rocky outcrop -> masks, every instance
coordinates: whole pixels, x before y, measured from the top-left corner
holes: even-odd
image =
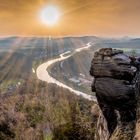
[[[110,48],[103,48],[96,52],[92,61],[90,72],[91,75],[94,76],[94,80],[92,86],[92,90],[97,93],[96,94],[98,104],[106,121],[109,135],[104,139],[99,136],[99,139],[102,140],[108,139],[113,140],[118,140],[123,139],[132,140],[134,137],[135,133],[136,115],[137,103],[136,88],[138,93],[140,88],[136,87],[137,75],[139,71],[139,64],[140,62],[135,58],[130,57],[127,55],[123,53],[123,51]],[[137,117],[139,113],[137,112]]]

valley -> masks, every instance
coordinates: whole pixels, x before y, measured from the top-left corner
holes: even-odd
[[[129,54],[132,55],[139,53],[139,39],[135,40],[131,39],[127,40],[105,39],[96,37],[83,37],[51,38],[38,38],[34,37],[30,38],[26,37],[18,37],[0,38],[0,97],[1,108],[0,112],[3,116],[0,120],[2,130],[0,133],[0,138],[4,140],[8,137],[10,139],[19,137],[21,139],[25,138],[30,139],[33,137],[39,139],[49,139],[56,138],[60,139],[65,137],[68,139],[91,139],[95,136],[96,130],[95,132],[98,115],[93,116],[93,111],[96,113],[93,108],[96,106],[94,93],[91,92],[91,83],[93,79],[89,74],[92,59],[95,51],[100,49],[102,47],[110,47],[110,43],[113,47],[122,49]],[[130,49],[132,45],[134,48]]]
[[[50,66],[56,63],[56,62],[60,62],[64,60],[69,58],[78,52],[80,52],[84,50],[89,49],[91,46],[91,42],[88,43],[84,46],[86,47],[79,48],[75,50],[72,54],[65,56],[64,55],[68,53],[69,53],[71,52],[66,52],[62,54],[60,54],[60,57],[49,61],[40,65],[37,69],[36,72],[38,79],[43,80],[41,81],[45,81],[49,83],[53,83],[61,87],[65,88],[69,90],[77,95],[84,97],[86,99],[96,101],[96,99],[94,97],[82,92],[74,90],[75,89],[71,88],[68,86],[58,81],[49,75],[48,70],[49,66]]]
[[[119,48],[130,54],[131,52],[134,53],[139,54],[139,46],[140,42],[139,39],[131,39],[127,40],[119,39],[120,40],[114,39],[109,39],[99,38],[94,36],[90,37],[78,37],[54,38],[50,39],[50,38],[25,37],[16,37],[0,38],[0,76],[1,74],[0,81],[0,90],[2,95],[6,93],[10,94],[14,93],[17,89],[23,85],[26,85],[27,81],[32,81],[31,79],[36,77],[35,73],[38,66],[44,62],[58,58],[63,54],[65,56],[69,58],[64,60],[60,62],[56,62],[49,67],[48,71],[51,76],[57,80],[74,89],[87,94],[94,95],[91,91],[91,84],[92,78],[89,74],[90,65],[94,52],[100,48],[113,46],[115,48]],[[91,47],[85,50],[81,51],[80,48],[84,47],[88,42],[94,42]],[[68,57],[68,56],[72,54],[72,56]],[[62,53],[68,52],[65,54]],[[133,48],[132,50],[132,46],[134,46]]]

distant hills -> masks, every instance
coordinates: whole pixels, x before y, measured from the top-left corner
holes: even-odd
[[[94,42],[92,43],[97,44],[101,47],[106,47],[123,48],[130,48],[139,49],[140,47],[140,38],[132,38],[128,37],[116,38],[104,38],[95,36],[91,36],[75,37],[69,37],[59,38],[41,37],[24,37],[13,36],[9,37],[6,37],[0,38],[0,49],[9,49],[14,46],[19,46],[20,48],[25,47],[36,46],[41,47],[46,45],[47,46],[50,39],[53,41],[53,44],[50,45],[55,45],[60,44],[60,42],[65,45],[64,46],[68,47],[64,44],[68,44],[68,46],[71,46],[73,45],[73,43],[80,46],[85,44],[89,42]]]

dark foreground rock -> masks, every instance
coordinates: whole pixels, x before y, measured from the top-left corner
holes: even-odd
[[[137,116],[140,116],[137,110],[138,106],[137,102],[138,98],[139,89],[140,89],[138,86],[136,87],[138,79],[137,80],[139,69],[139,64],[140,62],[135,58],[130,57],[123,53],[123,51],[110,48],[103,48],[105,49],[101,49],[95,53],[91,66],[90,73],[95,78],[92,85],[92,90],[96,92],[96,96],[98,101],[98,104],[104,117],[106,121],[108,132],[107,134],[108,136],[104,138],[101,137],[102,133],[100,131],[100,135],[98,138],[101,140],[108,140],[106,139],[115,140],[131,140],[133,139],[135,135],[136,113],[137,111]]]

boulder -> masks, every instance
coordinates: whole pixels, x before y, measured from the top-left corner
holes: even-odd
[[[101,77],[111,77],[119,79],[125,79],[129,81],[131,81],[133,78],[136,72],[136,68],[135,67],[131,65],[131,59],[120,50],[114,50],[110,48],[105,48],[107,49],[102,49],[98,51],[100,52],[96,52],[92,61],[91,66],[90,74],[96,78]]]

